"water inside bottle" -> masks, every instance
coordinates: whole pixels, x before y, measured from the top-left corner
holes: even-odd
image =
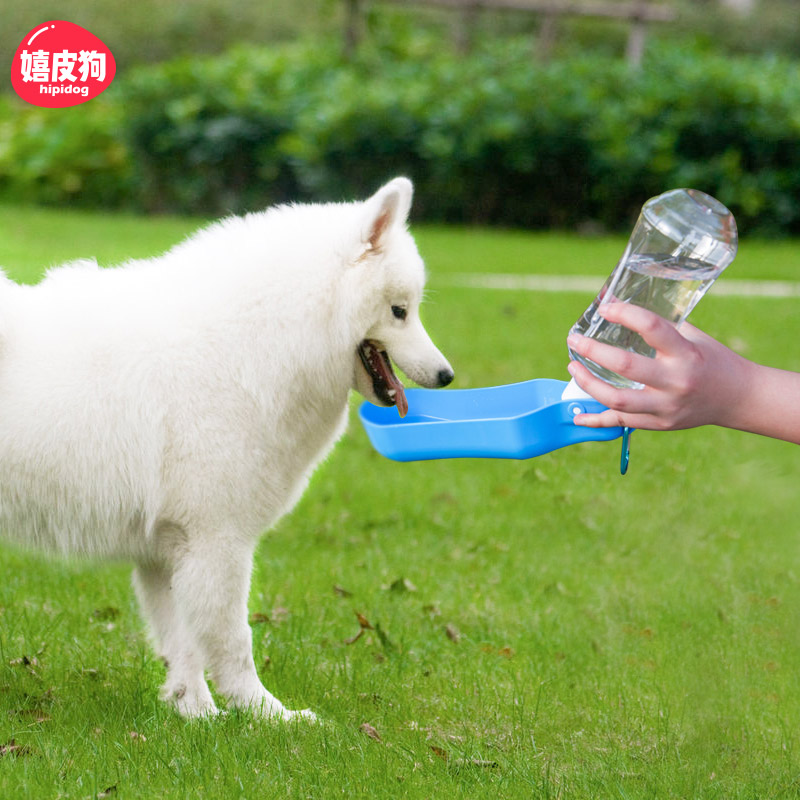
[[[614,300],[631,303],[651,310],[677,326],[683,321],[719,275],[725,265],[711,266],[705,262],[681,256],[648,254],[631,256],[622,270],[614,274],[607,285],[573,327],[572,331],[628,351],[654,358],[655,352],[640,335],[618,324],[609,322],[597,313],[599,305]],[[623,388],[642,388],[642,384],[627,379],[579,355],[570,349],[570,357],[581,362],[596,376],[615,386]]]

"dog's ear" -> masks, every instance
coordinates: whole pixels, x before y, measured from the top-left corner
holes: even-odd
[[[398,177],[386,184],[366,201],[363,231],[363,241],[367,248],[365,255],[380,252],[389,232],[396,226],[405,226],[411,206],[413,191],[413,184],[408,178]]]

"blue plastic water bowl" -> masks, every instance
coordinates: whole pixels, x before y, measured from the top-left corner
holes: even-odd
[[[528,459],[573,444],[589,441],[609,441],[623,436],[623,428],[588,428],[574,424],[573,417],[581,412],[598,413],[607,408],[594,400],[561,400],[567,382],[551,379],[537,379],[514,384],[476,389],[452,390],[407,389],[408,413],[401,419],[396,407],[380,407],[367,402],[361,405],[359,414],[373,447],[385,457],[398,461],[407,461],[470,457],[487,458]]]

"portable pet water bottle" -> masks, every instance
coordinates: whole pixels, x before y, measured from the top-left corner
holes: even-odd
[[[596,312],[601,304],[616,301],[634,304],[653,311],[677,326],[681,324],[720,274],[735,259],[738,243],[737,227],[732,213],[715,198],[694,189],[675,189],[648,200],[643,207],[622,258],[592,303],[570,331],[631,352],[653,357],[656,353],[639,335],[620,325],[607,321]],[[631,381],[570,350],[570,358],[579,361],[596,376],[619,388],[642,388],[642,384]],[[563,398],[587,397],[573,379],[564,391]]]

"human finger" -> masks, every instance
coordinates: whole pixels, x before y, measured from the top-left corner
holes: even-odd
[[[658,393],[652,391],[647,388],[641,389],[618,388],[596,377],[583,365],[573,360],[568,366],[568,371],[582,389],[600,403],[620,414],[635,415],[649,415],[658,413],[660,403]]]
[[[686,341],[693,345],[704,346],[708,344],[718,344],[715,339],[705,332],[689,323],[684,321],[679,328],[679,335]]]
[[[660,418],[649,414],[632,414],[622,413],[613,409],[609,409],[599,413],[589,413],[577,415],[573,418],[574,424],[585,427],[597,428],[626,427],[633,429],[662,431],[668,429]]]
[[[611,408],[599,413],[587,413],[576,415],[573,419],[574,424],[585,427],[597,428],[620,427],[625,427],[626,424],[619,413]]]
[[[686,345],[686,341],[674,324],[655,313],[639,306],[630,303],[613,302],[599,305],[598,313],[608,321],[614,323],[619,324],[639,334],[649,346],[659,352],[669,356],[679,356]]]
[[[658,369],[652,358],[639,354],[583,336],[579,334],[571,333],[567,339],[567,343],[573,352],[621,376],[637,383],[648,384],[658,381]]]

